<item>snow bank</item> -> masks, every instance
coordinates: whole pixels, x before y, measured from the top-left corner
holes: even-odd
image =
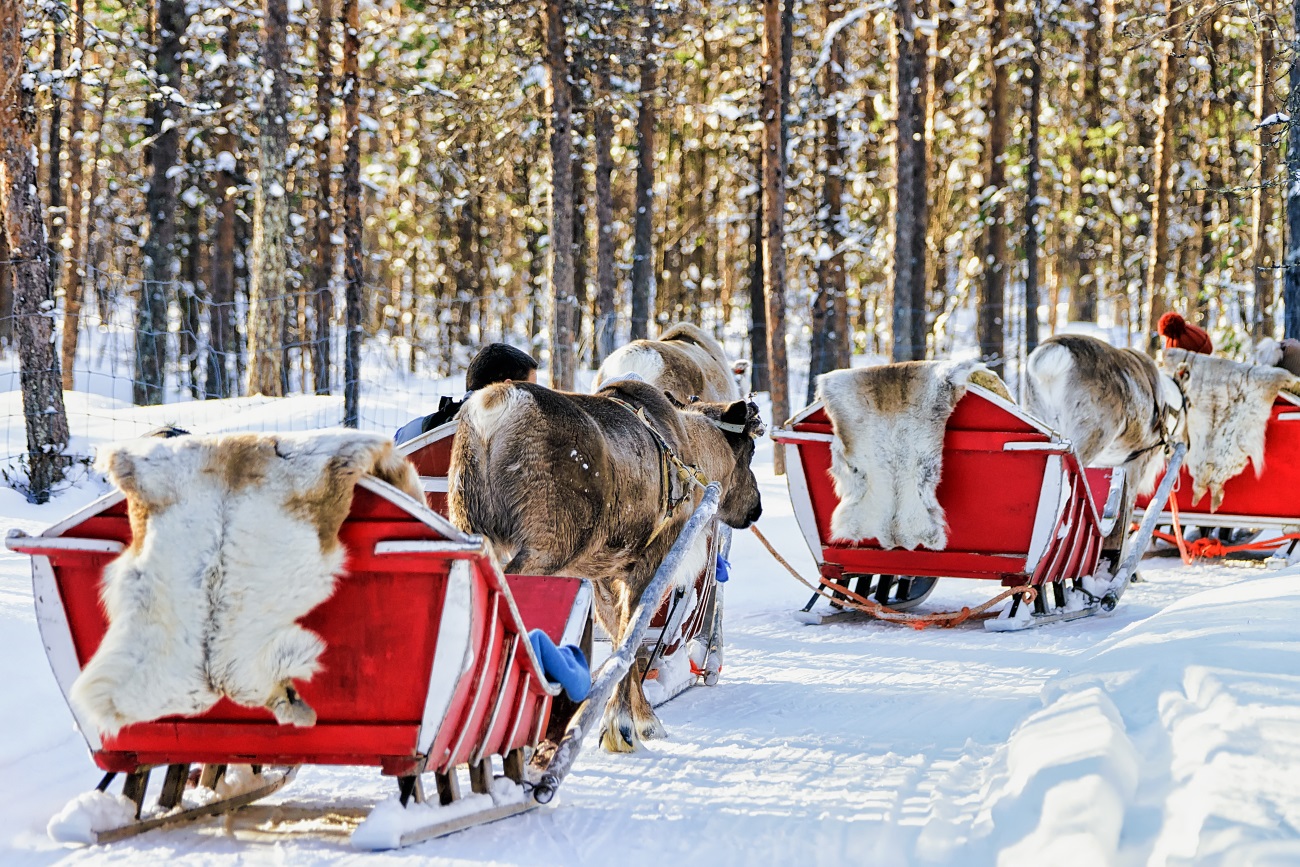
[[[1125,813],[1135,793],[1139,772],[1138,754],[1127,735],[1119,711],[1101,689],[1093,688],[1066,694],[1025,720],[1012,736],[1004,753],[1001,779],[994,784],[983,821],[992,825],[991,835],[998,849],[997,864],[1101,865],[1114,862]]]
[[[1300,649],[1295,638],[1300,614],[1300,569],[1290,569],[1189,596],[1107,638],[1093,652],[1081,655],[1043,688],[1044,708],[1023,720],[986,774],[983,809],[971,832],[999,865],[1140,863],[1155,865],[1300,863]],[[917,851],[932,858],[947,852],[932,839]]]

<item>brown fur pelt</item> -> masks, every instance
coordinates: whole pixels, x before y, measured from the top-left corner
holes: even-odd
[[[1182,397],[1174,380],[1162,375],[1153,359],[1133,349],[1113,347],[1098,339],[1083,335],[1058,335],[1043,342],[1028,358],[1028,409],[1069,441],[1084,466],[1123,467],[1136,492],[1146,493],[1153,490],[1165,457],[1162,447],[1170,435],[1181,437]]]
[[[1193,482],[1193,502],[1199,502],[1208,490],[1211,496],[1211,511],[1215,511],[1223,501],[1223,485],[1245,469],[1247,462],[1253,463],[1257,477],[1264,468],[1265,433],[1273,404],[1280,391],[1296,387],[1300,380],[1282,368],[1234,361],[1226,358],[1208,356],[1171,348],[1164,351],[1163,366],[1168,373],[1182,377],[1188,405],[1188,440],[1187,467]]]
[[[645,422],[614,398],[641,409],[675,454],[723,486],[718,518],[740,529],[756,520],[761,510],[758,487],[750,468],[755,438],[763,432],[756,406],[745,402],[695,404],[683,410],[674,406],[658,388],[642,382],[623,381],[594,395],[562,393],[527,383],[501,383],[473,393],[462,410],[452,455],[449,485],[449,516],[460,529],[485,536],[510,573],[585,577],[595,585],[597,617],[616,643],[623,636],[637,603],[699,499],[701,491],[686,487],[675,471],[663,476],[660,449]],[[662,731],[641,690],[638,664],[613,696],[606,712],[604,743],[610,750],[631,751],[643,737],[657,736]],[[677,576],[691,580],[704,564],[707,543],[688,557]],[[664,484],[672,499],[686,497],[669,515],[664,512]],[[743,433],[723,431],[717,423],[738,424]]]
[[[132,545],[105,569],[102,596],[109,625],[102,643],[73,685],[70,697],[82,717],[107,734],[133,722],[205,711],[224,696],[242,705],[269,708],[281,723],[312,725],[316,715],[295,691],[292,681],[311,678],[325,644],[295,622],[330,596],[346,556],[337,534],[350,509],[356,481],[369,472],[420,500],[419,477],[386,437],[346,429],[282,435],[246,434],[140,439],[104,450],[99,465],[126,497],[132,532]]]
[[[658,340],[636,340],[610,354],[597,371],[595,386],[598,390],[604,383],[614,381],[627,374],[633,374],[669,393],[681,405],[696,399],[707,402],[730,402],[742,397],[723,349],[715,339],[694,324],[678,323],[666,330]]]
[[[818,378],[818,398],[823,401],[835,431],[830,471],[840,500],[830,520],[833,537],[848,541],[875,539],[884,548],[943,550],[947,543],[945,516],[935,494],[941,477],[944,435],[948,418],[967,390],[967,383],[975,381],[1009,399],[1009,394],[998,377],[978,362],[916,361],[829,372]]]

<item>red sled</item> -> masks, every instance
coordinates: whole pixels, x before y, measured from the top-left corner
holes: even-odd
[[[1282,391],[1275,399],[1265,431],[1264,463],[1262,471],[1251,464],[1224,485],[1224,499],[1217,510],[1211,511],[1208,491],[1198,502],[1193,502],[1193,483],[1185,466],[1179,470],[1171,499],[1177,510],[1177,516],[1167,506],[1159,513],[1159,524],[1171,524],[1176,520],[1185,526],[1259,532],[1263,539],[1245,547],[1255,550],[1273,550],[1278,566],[1295,560],[1298,539],[1294,535],[1300,532],[1300,502],[1294,494],[1300,490],[1300,396]],[[1139,498],[1139,508],[1148,506],[1151,498]]]
[[[656,611],[646,635],[641,653],[646,679],[643,685],[648,700],[657,707],[697,684],[716,685],[723,662],[723,592],[716,574],[718,557],[727,558],[731,539],[730,528],[715,520],[709,529],[709,551],[705,565],[690,587],[669,589]],[[453,441],[459,422],[454,419],[398,446],[398,450],[417,468],[429,507],[443,516],[448,516],[448,481]]]
[[[590,642],[591,587],[576,578],[502,576],[477,537],[468,536],[386,483],[367,477],[360,481],[339,537],[348,552],[347,567],[332,596],[300,621],[326,641],[321,670],[311,681],[295,685],[319,714],[316,725],[304,728],[279,725],[267,710],[242,707],[224,699],[205,714],[132,724],[102,740],[94,726],[77,721],[97,766],[108,773],[98,789],[70,805],[71,820],[51,823],[51,835],[69,842],[101,843],[239,808],[284,787],[302,764],[369,766],[397,779],[397,798],[376,808],[352,834],[355,847],[394,848],[537,807],[528,778],[541,772],[528,766],[563,696],[547,679],[529,641],[529,628],[542,629],[556,644]],[[54,675],[65,695],[100,644],[107,626],[99,598],[103,570],[132,540],[124,495],[115,491],[35,537],[11,532],[7,548],[32,556],[37,620]],[[82,821],[74,805],[98,797],[98,810],[117,804],[117,820]],[[165,777],[155,799],[145,799],[151,769],[164,767]],[[126,775],[121,797],[105,791],[116,774]],[[433,782],[426,802],[424,781]]]
[[[948,544],[944,550],[883,549],[872,539],[850,542],[831,538],[830,521],[839,502],[830,473],[833,427],[820,401],[806,408],[773,434],[775,441],[792,446],[795,454],[787,459],[787,478],[796,518],[820,570],[822,587],[832,592],[846,589],[899,611],[914,607],[929,595],[939,577],[994,580],[1006,587],[1029,585],[1038,590],[1030,607],[1016,595],[998,618],[984,621],[987,630],[1006,631],[1079,618],[1113,608],[1128,580],[1128,558],[1121,556],[1128,533],[1127,524],[1117,522],[1124,494],[1123,471],[1081,467],[1069,444],[1009,401],[972,384],[948,418],[937,497],[948,523]],[[836,611],[824,616],[811,611],[815,596],[802,619],[813,623],[852,614]]]

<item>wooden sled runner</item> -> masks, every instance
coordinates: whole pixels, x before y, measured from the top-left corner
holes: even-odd
[[[1217,510],[1211,512],[1209,492],[1197,502],[1193,502],[1193,485],[1186,467],[1179,471],[1170,502],[1159,509],[1158,524],[1172,525],[1176,519],[1185,527],[1216,528],[1223,530],[1254,531],[1261,533],[1260,542],[1247,546],[1253,550],[1273,551],[1276,566],[1298,561],[1300,540],[1287,537],[1300,532],[1300,500],[1295,495],[1300,489],[1300,396],[1284,391],[1275,399],[1265,431],[1264,468],[1258,476],[1252,464],[1225,483],[1223,501]],[[1215,556],[1229,551],[1218,545],[1202,545],[1203,556]],[[1151,500],[1143,498],[1138,501],[1139,508],[1146,508]]]
[[[793,446],[795,454],[787,459],[788,482],[797,521],[819,566],[823,588],[832,591],[847,589],[899,611],[915,607],[929,595],[940,577],[999,581],[1004,587],[1030,586],[1037,591],[1031,605],[1022,605],[1018,594],[996,619],[985,620],[986,630],[1005,631],[1076,619],[1112,609],[1129,582],[1152,528],[1132,537],[1117,523],[1122,509],[1124,474],[1110,469],[1081,468],[1069,445],[1010,402],[972,383],[949,417],[943,443],[942,476],[936,493],[949,525],[946,549],[883,549],[872,539],[851,543],[831,538],[830,518],[839,502],[830,474],[832,424],[821,402],[808,406],[774,434],[775,441]],[[817,613],[810,603],[805,620],[814,623],[857,613],[834,610]]]
[[[57,840],[98,844],[239,809],[284,787],[302,764],[370,766],[396,779],[395,797],[370,811],[351,835],[354,847],[373,850],[403,846],[532,809],[553,798],[615,685],[629,669],[649,623],[649,609],[643,604],[627,637],[595,674],[593,690],[568,720],[556,713],[562,691],[547,680],[526,633],[540,628],[557,644],[590,641],[591,586],[581,579],[500,575],[479,538],[462,534],[441,517],[383,482],[368,476],[360,481],[339,536],[350,557],[333,595],[300,622],[326,641],[321,671],[297,688],[319,715],[313,727],[280,726],[269,712],[222,701],[205,714],[136,723],[102,739],[93,725],[77,720],[97,766],[107,773],[97,790],[76,800],[50,828]],[[49,659],[64,696],[103,638],[107,625],[99,602],[102,571],[132,540],[123,494],[113,492],[35,537],[11,532],[6,547],[31,556],[38,623]],[[720,491],[715,484],[706,494],[647,590],[647,599],[661,599],[676,565],[716,512]],[[558,750],[537,753],[549,728]],[[158,769],[163,779],[156,793],[149,792],[150,771]],[[120,795],[107,793],[116,775],[125,778]]]
[[[690,588],[672,588],[665,594],[650,623],[640,653],[646,674],[645,692],[653,706],[662,705],[696,684],[714,685],[718,682],[723,662],[723,587],[717,580],[717,556],[728,557],[730,545],[730,529],[716,520],[709,528],[709,553],[705,565]],[[458,426],[456,419],[397,446],[417,469],[430,508],[444,517],[448,514],[448,481],[453,439]]]

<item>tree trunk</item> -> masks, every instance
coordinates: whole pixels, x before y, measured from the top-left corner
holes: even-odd
[[[924,243],[926,232],[926,154],[924,131],[926,53],[923,38],[915,29],[916,8],[911,0],[900,0],[895,7],[893,50],[897,134],[895,144],[895,224],[892,279],[893,361],[919,360],[925,358],[925,266]]]
[[[236,160],[238,145],[233,129],[234,113],[237,109],[232,66],[228,66],[222,101],[223,132],[218,136],[217,145],[218,154],[214,198],[217,216],[214,255],[210,258],[211,282],[209,305],[209,346],[204,396],[210,400],[233,396],[234,371],[233,348],[237,340],[237,326],[235,300],[235,247],[237,211]],[[227,57],[234,57],[237,50],[237,37],[232,16],[227,19],[227,29],[223,39],[223,49]]]
[[[845,59],[841,33],[829,48],[829,60],[823,70],[823,106],[825,125],[822,221],[826,251],[819,252],[817,269],[818,287],[813,310],[813,352],[811,357],[806,402],[813,403],[817,378],[819,374],[849,366],[849,324],[847,320],[847,297],[843,250],[846,220],[842,204],[845,161],[840,136],[839,100],[843,85],[842,71]],[[842,6],[835,0],[828,0],[826,11],[826,30],[830,30],[843,13]]]
[[[188,10],[185,0],[157,0],[154,67],[158,92],[150,107],[150,123],[153,140],[148,152],[152,171],[146,199],[149,231],[143,246],[144,276],[136,317],[136,372],[133,399],[138,406],[163,403],[167,357],[167,319],[168,291],[174,280],[176,205],[174,169],[178,162],[180,138],[171,92],[180,84],[182,39],[188,24]]]
[[[984,173],[987,195],[982,205],[985,227],[983,245],[984,272],[978,302],[978,335],[981,359],[1001,376],[1005,365],[1004,322],[1005,284],[1004,260],[1006,243],[1003,189],[1005,182],[1005,170],[1002,159],[1005,150],[1007,133],[1007,66],[999,62],[999,51],[1006,37],[1006,17],[1005,0],[991,0],[990,10],[988,71],[991,87],[988,97],[989,132],[984,152]]]
[[[582,363],[580,348],[583,344],[584,313],[590,300],[590,293],[588,288],[590,248],[587,226],[587,190],[584,154],[587,148],[587,126],[586,113],[588,109],[581,72],[575,62],[569,72],[573,133],[571,137],[574,147],[570,160],[572,180],[572,245],[574,260],[573,301],[569,309],[570,318],[569,327],[574,350],[571,357],[571,363],[575,371]]]
[[[546,0],[546,15],[547,95],[550,124],[551,181],[550,186],[550,243],[549,259],[552,297],[551,354],[551,373],[552,387],[570,392],[574,387],[573,320],[574,294],[572,145],[572,122],[566,37],[568,0]]]
[[[764,0],[764,52],[767,70],[763,86],[762,108],[764,152],[762,189],[764,214],[763,256],[764,262],[764,286],[773,423],[782,423],[789,415],[788,380],[785,316],[786,261],[784,243],[785,182],[784,173],[784,149],[785,103],[780,92],[786,64],[783,49],[782,0]],[[779,445],[774,445],[774,470],[779,476],[785,473],[784,449]]]
[[[69,432],[60,383],[59,360],[54,351],[52,309],[54,303],[41,203],[37,189],[37,167],[33,157],[35,120],[30,93],[21,84],[27,69],[22,39],[23,3],[0,3],[0,211],[10,255],[14,261],[14,316],[19,348],[19,371],[28,450],[29,500],[38,503],[47,502],[52,487],[62,480]]]
[[[1252,196],[1253,242],[1252,247],[1254,298],[1251,332],[1256,339],[1275,336],[1274,307],[1276,255],[1268,232],[1273,225],[1275,186],[1277,180],[1275,126],[1257,130],[1254,161],[1258,168],[1258,179]],[[1270,1],[1266,14],[1261,14],[1256,36],[1254,114],[1259,125],[1276,111],[1273,65],[1275,51],[1273,42],[1278,22],[1272,15],[1273,7]]]
[[[288,204],[286,168],[288,145],[288,116],[287,33],[288,21],[287,0],[264,0],[261,93],[261,105],[258,117],[259,177],[254,189],[253,233],[248,318],[248,395],[284,396],[282,350],[286,300],[286,281],[288,229]]]
[[[68,234],[68,271],[64,280],[65,298],[61,352],[62,387],[66,392],[74,389],[74,366],[78,343],[83,290],[83,210],[84,94],[83,79],[87,60],[85,56],[85,0],[74,0],[73,55],[78,58],[78,71],[72,86],[68,144],[69,154],[69,173],[66,230]]]
[[[613,125],[610,103],[611,98],[608,61],[602,58],[597,69],[597,91],[594,103],[593,125],[595,156],[596,261],[595,365],[599,365],[615,348],[617,315],[615,294],[616,284],[612,181],[613,163],[612,153]]]
[[[1300,184],[1294,182],[1295,178],[1300,177],[1300,124],[1292,121],[1288,128],[1286,204],[1287,218],[1287,243],[1284,291],[1284,336],[1290,338],[1300,338]],[[1287,104],[1288,115],[1292,118],[1300,118],[1300,62],[1290,64],[1289,81],[1290,89]],[[1294,39],[1300,43],[1300,0],[1293,0]]]
[[[1166,290],[1171,188],[1172,156],[1175,143],[1174,118],[1174,101],[1176,94],[1177,68],[1174,41],[1179,7],[1171,2],[1167,18],[1169,32],[1163,42],[1161,52],[1159,93],[1156,105],[1157,118],[1153,160],[1155,171],[1151,187],[1151,238],[1147,277],[1148,317],[1144,325],[1148,350],[1155,352],[1161,343],[1157,330],[1158,320],[1168,309]]]
[[[50,221],[48,243],[48,262],[50,270],[50,283],[56,295],[60,276],[61,260],[61,238],[67,219],[63,198],[61,153],[62,149],[62,124],[64,79],[60,79],[58,84],[51,87],[51,105],[48,135],[48,179]],[[50,68],[58,73],[64,72],[63,48],[64,21],[52,20],[53,34]],[[62,10],[61,6],[52,8]]]
[[[762,194],[754,196],[755,208],[751,235],[753,254],[750,278],[750,330],[749,334],[752,358],[750,377],[752,390],[756,392],[770,391],[767,333],[764,293],[765,280],[763,246],[764,211]],[[763,149],[757,150],[756,175],[760,185],[762,181]]]
[[[1042,0],[1035,0],[1032,9],[1032,46],[1029,58],[1030,92],[1026,200],[1025,239],[1026,274],[1025,281],[1025,359],[1039,344],[1038,324],[1039,284],[1038,264],[1039,254],[1038,204],[1040,173],[1040,115],[1041,111],[1043,20]]]
[[[315,227],[315,258],[313,274],[314,317],[312,363],[315,393],[321,395],[330,394],[331,326],[334,305],[331,284],[333,269],[333,229],[331,181],[331,124],[333,101],[333,63],[331,53],[333,26],[333,0],[320,0],[318,10],[316,124],[313,133],[317,179]]]
[[[654,4],[647,4],[640,72],[638,114],[636,135],[638,160],[635,187],[634,241],[631,296],[631,339],[643,339],[649,337],[648,322],[654,303],[655,289],[653,237],[653,198],[655,169],[654,156],[655,101],[657,66],[656,42],[657,24]]]
[[[345,306],[344,426],[359,427],[360,355],[362,336],[363,223],[361,212],[359,101],[360,95],[359,61],[360,41],[358,0],[342,0],[342,10],[344,27],[343,54],[343,118],[346,138],[343,180],[345,250],[344,255]]]
[[[1102,11],[1100,2],[1082,3],[1081,10],[1088,23],[1084,38],[1083,103],[1083,125],[1077,150],[1075,170],[1078,189],[1079,215],[1082,221],[1075,239],[1074,263],[1078,276],[1070,294],[1070,321],[1097,322],[1101,269],[1097,249],[1097,230],[1100,217],[1096,192],[1097,182],[1094,169],[1100,168],[1100,155],[1089,141],[1092,131],[1101,127],[1101,72],[1103,61],[1102,32]]]

